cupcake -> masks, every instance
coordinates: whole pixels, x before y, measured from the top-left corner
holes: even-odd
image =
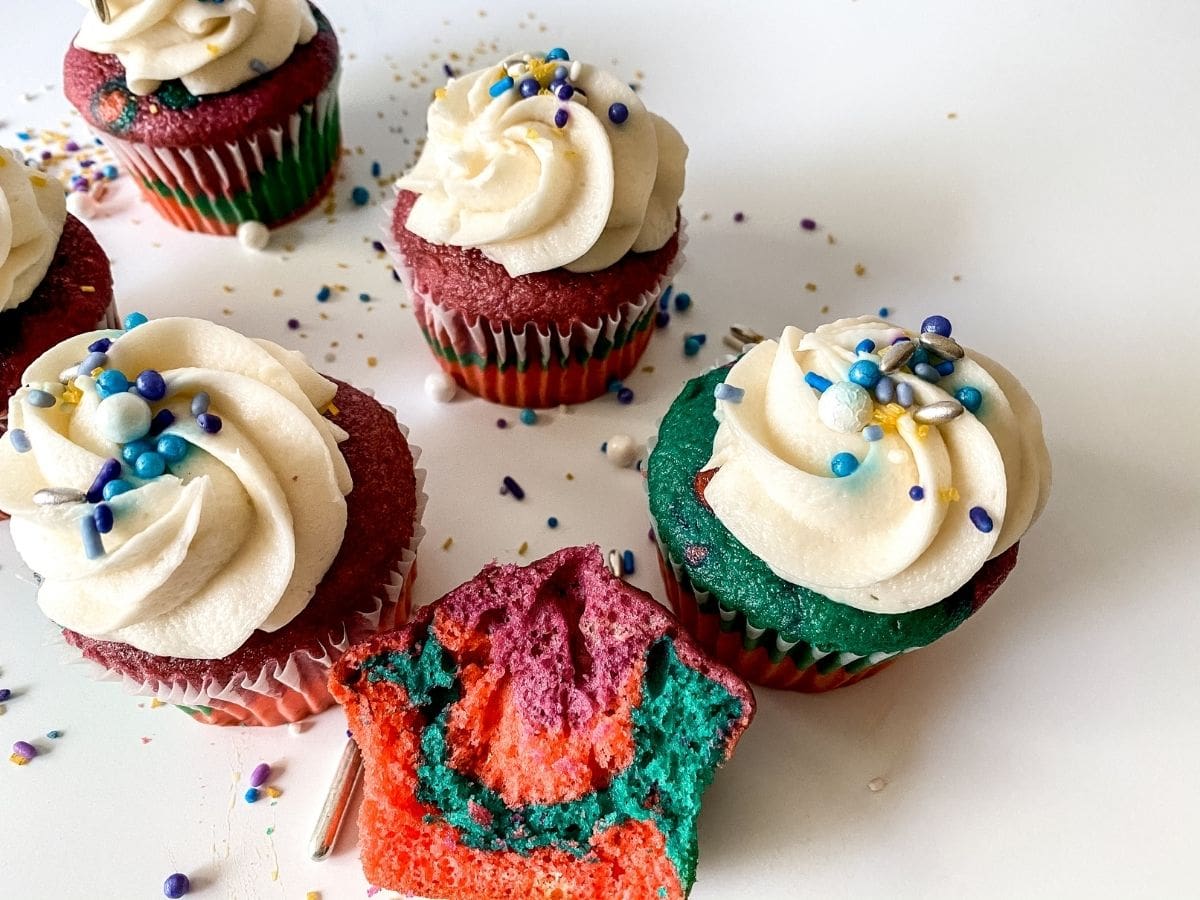
[[[650,111],[622,79],[555,48],[544,54],[511,54],[499,64],[453,79],[437,93],[428,113],[428,137],[416,166],[400,180],[390,223],[390,246],[398,276],[408,288],[420,327],[440,366],[467,390],[494,402],[523,407],[545,407],[591,399],[631,372],[652,336],[657,299],[682,261],[683,232],[679,210],[687,148],[673,126]]]
[[[531,897],[590,898],[685,898],[695,878],[700,797],[754,715],[754,696],[740,678],[705,657],[669,614],[648,595],[608,573],[595,546],[567,548],[525,567],[495,564],[418,613],[407,626],[352,648],[333,669],[330,682],[366,762],[364,797],[358,826],[364,871],[370,882],[402,893],[459,900],[524,900]]]
[[[1014,376],[997,362],[959,346],[945,317],[931,316],[916,335],[876,318],[843,319],[808,333],[789,326],[778,341],[762,341],[733,364],[689,381],[664,418],[648,466],[649,503],[664,577],[674,610],[702,646],[756,684],[819,692],[858,681],[953,630],[982,606],[1016,563],[1019,539],[1037,518],[1050,492],[1050,467],[1038,409]]]
[[[67,212],[62,184],[25,164],[17,154],[0,147],[0,436],[7,426],[7,399],[20,386],[22,373],[32,361],[59,342],[77,333],[117,325],[109,260],[86,226]]]
[[[138,693],[178,705],[203,723],[273,725],[302,718],[333,704],[327,689],[328,669],[350,644],[406,618],[423,496],[412,450],[391,412],[359,390],[316,374],[298,354],[199,319],[169,318],[147,322],[135,314],[127,331],[94,332],[63,342],[33,363],[9,405],[10,431],[0,445],[0,509],[10,513],[13,544],[40,581],[38,604],[82,656]]]
[[[190,0],[108,0],[83,3],[90,9],[64,60],[65,94],[137,183],[143,195],[168,221],[185,229],[222,235],[233,235],[241,223],[255,221],[274,227],[296,218],[315,206],[331,187],[341,149],[337,89],[339,70],[338,42],[328,20],[305,0],[230,0],[221,3]]]

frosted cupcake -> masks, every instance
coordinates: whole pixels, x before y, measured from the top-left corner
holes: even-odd
[[[304,0],[228,0],[107,0],[83,3],[89,11],[63,62],[65,94],[137,182],[145,198],[170,222],[189,230],[228,235],[249,220],[277,227],[314,207],[331,186],[341,149],[337,94],[339,63],[337,38],[324,16]]]
[[[679,207],[687,148],[671,124],[648,110],[631,88],[614,75],[556,49],[544,54],[515,54],[490,67],[456,78],[437,91],[428,114],[428,138],[417,165],[398,182],[390,236],[397,273],[409,289],[420,326],[440,365],[462,386],[486,399],[515,406],[543,407],[589,400],[632,371],[652,335],[656,300],[681,261],[683,239]]]
[[[666,414],[648,468],[649,499],[668,593],[680,618],[704,647],[752,681],[770,686],[817,692],[857,681],[953,630],[981,607],[1016,563],[1018,541],[1041,511],[1050,490],[1050,466],[1037,407],[1013,375],[998,363],[958,345],[944,316],[926,318],[919,336],[875,318],[843,319],[808,333],[788,327],[778,341],[763,341],[734,364],[691,380]]]
[[[66,337],[82,332],[116,325],[109,260],[89,230],[78,219],[67,214],[62,184],[29,166],[15,153],[0,147],[0,436],[7,425],[7,399],[20,385],[21,374],[34,359]]]
[[[392,413],[355,388],[320,377],[298,354],[199,319],[163,319],[141,324],[128,331],[96,332],[64,342],[34,362],[10,404],[10,432],[0,444],[0,508],[12,515],[12,541],[41,580],[37,602],[84,656],[137,692],[180,705],[202,722],[278,725],[321,710],[333,703],[326,687],[328,669],[348,645],[407,616],[410,579],[424,498],[410,448]]]

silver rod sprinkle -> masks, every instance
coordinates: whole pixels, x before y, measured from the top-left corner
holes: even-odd
[[[622,561],[620,552],[615,549],[610,549],[607,556],[607,564],[609,569],[614,576],[618,578],[622,578]]]
[[[340,758],[337,769],[321,810],[309,844],[311,858],[315,861],[321,861],[328,857],[333,848],[349,807],[351,798],[362,769],[362,758],[360,750],[353,739],[349,739]]]
[[[931,332],[921,333],[919,340],[922,345],[944,359],[953,360],[958,360],[963,358],[965,354],[964,350],[960,344],[952,338]]]
[[[52,506],[66,504],[82,503],[86,501],[86,493],[75,489],[58,487],[39,489],[33,496],[34,504],[41,506]]]
[[[893,344],[883,351],[879,367],[880,371],[886,375],[893,374],[908,363],[916,349],[915,345],[912,341],[906,340],[896,344]]]
[[[759,343],[765,340],[765,337],[754,330],[745,326],[735,324],[730,326],[730,332],[732,336],[742,341],[743,344],[752,343]]]
[[[97,16],[101,22],[107,24],[111,21],[112,17],[106,0],[92,0],[92,6]]]
[[[913,413],[913,420],[921,424],[943,424],[957,418],[963,414],[965,408],[958,400],[947,400],[933,403],[923,406]]]

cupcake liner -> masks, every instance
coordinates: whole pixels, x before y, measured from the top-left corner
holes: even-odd
[[[437,302],[430,294],[416,289],[412,271],[403,252],[392,237],[390,227],[395,202],[385,205],[388,225],[385,242],[396,272],[412,300],[414,311],[426,341],[440,366],[463,388],[491,402],[517,407],[546,408],[565,403],[579,403],[605,394],[612,379],[623,379],[634,369],[654,333],[658,299],[685,260],[686,220],[680,222],[678,251],[655,287],[620,305],[617,312],[594,323],[575,322],[564,332],[559,324],[543,329],[532,323],[518,332],[508,323],[481,316],[472,319]]]
[[[280,123],[219,146],[161,147],[125,140],[103,132],[95,131],[135,180],[143,195],[164,218],[183,229],[219,235],[233,235],[242,222],[257,221],[274,228],[303,215],[320,201],[332,185],[340,154],[340,126],[337,90],[339,78],[335,76],[330,85]]]
[[[226,682],[138,679],[111,671],[80,656],[99,680],[120,681],[129,693],[175,705],[199,722],[218,725],[279,725],[297,721],[335,705],[328,689],[328,671],[352,644],[406,621],[410,612],[412,583],[416,575],[416,552],[426,530],[420,523],[429,498],[424,490],[426,472],[416,467],[415,528],[411,540],[394,564],[388,582],[381,585],[369,609],[348,613],[340,634],[328,633],[320,643],[320,653],[302,649],[263,666],[258,672],[240,674]],[[414,463],[419,459],[421,449],[409,443]],[[407,440],[409,429],[401,423],[399,427]]]

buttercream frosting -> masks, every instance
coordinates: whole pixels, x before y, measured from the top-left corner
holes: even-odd
[[[26,165],[16,153],[0,147],[0,312],[15,308],[29,298],[45,276],[56,251],[66,218],[65,196],[62,187],[57,181]]]
[[[563,267],[576,273],[605,269],[630,252],[648,252],[662,247],[676,230],[678,203],[683,190],[687,148],[677,131],[662,118],[648,111],[636,93],[615,75],[587,63],[519,53],[494,66],[451,79],[428,109],[428,139],[414,168],[397,182],[397,187],[420,194],[409,215],[405,227],[431,243],[476,248],[514,276]]]
[[[829,427],[819,408],[821,395],[811,382],[847,383],[860,343],[867,339],[882,350],[902,336],[918,337],[877,318],[842,319],[807,333],[789,326],[777,341],[760,342],[731,368],[716,404],[717,431],[707,469],[717,469],[704,491],[705,500],[728,530],[779,577],[856,608],[878,613],[902,613],[937,603],[966,583],[988,559],[999,555],[1019,539],[1040,513],[1049,493],[1050,465],[1037,406],[1008,369],[970,349],[949,375],[932,384],[904,368],[892,375],[893,383],[910,385],[916,402],[909,407],[871,402],[883,437],[870,441],[859,430]],[[967,412],[943,424],[919,424],[912,414],[923,405],[951,402],[964,386],[979,390],[982,400],[976,413]],[[830,460],[847,453],[861,462],[847,477],[835,477]]]
[[[154,92],[165,81],[179,79],[192,94],[203,95],[227,92],[283,64],[297,45],[309,42],[317,32],[317,25],[307,0],[225,0],[221,2],[200,2],[196,0],[106,0],[111,17],[106,23],[97,16],[90,0],[81,0],[89,10],[74,41],[77,47],[97,53],[116,55],[125,69],[128,89],[139,96]]]
[[[10,440],[0,441],[0,507],[12,516],[11,537],[26,563],[43,578],[37,599],[45,614],[63,626],[94,638],[123,642],[155,655],[220,659],[238,648],[255,629],[275,631],[303,610],[340,548],[347,517],[345,497],[353,485],[338,444],[347,434],[322,415],[337,387],[312,370],[300,355],[199,319],[157,319],[127,332],[98,332],[67,340],[35,361],[9,405],[9,426],[23,434],[24,454]],[[114,339],[103,367],[126,373],[131,380],[145,370],[159,371],[166,384],[166,397],[152,405],[156,414],[169,409],[176,419],[162,434],[179,436],[187,445],[187,455],[157,478],[138,478],[128,461],[120,476],[134,487],[106,501],[114,522],[98,558],[87,558],[80,535],[98,506],[84,501],[39,506],[33,495],[46,487],[87,491],[107,459],[122,459],[122,446],[110,439],[108,418],[101,413],[103,377],[74,374],[98,338]],[[207,393],[209,414],[220,417],[220,430],[210,434],[192,412],[193,399]],[[56,399],[50,407],[36,390]]]

